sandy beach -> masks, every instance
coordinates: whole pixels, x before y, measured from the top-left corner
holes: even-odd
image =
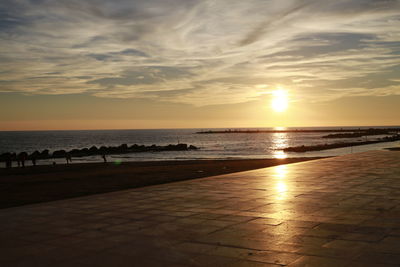
[[[290,158],[284,159],[228,160],[170,161],[132,162],[116,165],[112,163],[95,163],[28,167],[24,168],[0,169],[0,208],[4,208],[29,204],[102,193],[177,181],[206,177],[222,174],[237,172],[309,160],[317,158]]]

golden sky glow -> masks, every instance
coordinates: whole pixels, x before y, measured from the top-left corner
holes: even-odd
[[[219,1],[209,0],[56,0],[1,0],[0,8],[0,130],[27,129],[69,129],[233,127],[399,125],[400,100],[400,1],[352,0],[348,1],[276,0],[223,0]]]

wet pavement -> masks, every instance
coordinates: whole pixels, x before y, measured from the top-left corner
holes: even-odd
[[[371,151],[362,153],[279,166],[244,172],[71,199],[0,210],[0,266],[400,266],[400,151]]]

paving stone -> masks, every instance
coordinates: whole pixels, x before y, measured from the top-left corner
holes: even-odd
[[[0,210],[0,266],[7,266],[329,266],[398,266],[400,259],[400,152],[388,151],[372,151],[368,152],[255,170],[175,183],[166,184]]]
[[[345,266],[350,263],[349,262],[349,261],[342,260],[331,258],[325,257],[307,256],[303,256],[294,262],[288,265],[288,267],[309,267],[313,266],[324,267],[332,267]]]

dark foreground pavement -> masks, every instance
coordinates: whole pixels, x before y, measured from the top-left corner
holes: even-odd
[[[160,185],[0,210],[0,266],[324,266],[400,266],[400,151],[374,151],[364,153],[279,166],[195,180]]]

